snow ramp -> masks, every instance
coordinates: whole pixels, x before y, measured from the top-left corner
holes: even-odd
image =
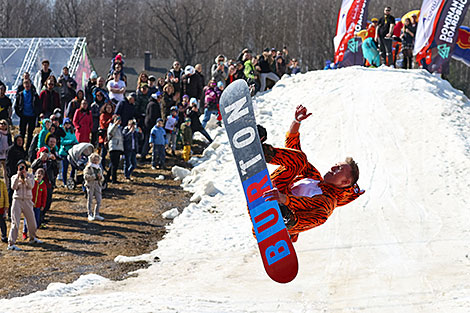
[[[337,208],[325,224],[301,234],[295,245],[299,260],[299,274],[293,282],[283,285],[272,282],[264,272],[247,213],[243,193],[227,139],[222,128],[213,128],[210,133],[217,138],[201,159],[192,159],[196,167],[182,181],[183,186],[194,193],[193,202],[168,228],[169,232],[156,250],[136,259],[161,259],[147,269],[138,271],[136,277],[113,283],[96,275],[85,275],[72,284],[51,284],[47,290],[24,297],[0,301],[3,312],[329,312],[468,312],[470,305],[470,208],[468,193],[470,189],[470,112],[468,99],[447,82],[420,70],[348,68],[334,71],[317,71],[281,79],[272,90],[256,96],[254,100],[258,121],[268,129],[268,142],[277,146],[282,145],[296,106],[303,103],[313,115],[301,125],[301,144],[311,163],[324,173],[337,162],[350,155],[360,164],[359,186],[367,192],[349,205]]]

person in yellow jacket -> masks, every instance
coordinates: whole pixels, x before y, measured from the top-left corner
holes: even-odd
[[[6,185],[3,180],[0,180],[0,221],[1,237],[1,241],[4,242],[8,242],[7,233],[7,228],[5,220],[6,216],[9,206],[9,200],[8,191]]]

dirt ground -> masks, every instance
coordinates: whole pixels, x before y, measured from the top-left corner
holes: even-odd
[[[23,240],[20,232],[17,244],[23,251],[7,251],[7,244],[0,242],[0,261],[1,265],[0,286],[0,298],[10,298],[24,295],[44,289],[52,282],[70,283],[83,274],[94,273],[113,280],[120,280],[128,277],[128,273],[137,269],[148,266],[148,263],[132,263],[118,264],[113,261],[117,255],[133,256],[149,252],[158,248],[158,242],[165,234],[165,227],[170,221],[162,218],[161,213],[173,208],[181,210],[189,204],[190,194],[179,187],[180,182],[174,181],[169,170],[173,164],[182,165],[181,157],[170,157],[167,161],[168,170],[152,170],[149,164],[139,165],[134,174],[134,182],[125,181],[122,172],[118,171],[119,184],[109,184],[104,193],[100,214],[106,219],[101,222],[87,220],[86,207],[86,199],[80,187],[70,190],[63,187],[61,182],[56,183],[60,186],[54,190],[53,203],[47,217],[48,221],[47,229],[38,229],[38,236],[45,244],[35,245]],[[200,145],[194,149],[197,154],[203,152]],[[165,180],[155,180],[160,175],[165,175]],[[7,221],[8,231],[10,226]]]

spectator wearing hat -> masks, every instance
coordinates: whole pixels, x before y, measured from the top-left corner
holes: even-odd
[[[36,232],[37,228],[33,209],[32,192],[34,181],[33,175],[28,172],[27,164],[23,159],[17,162],[17,173],[12,176],[11,185],[12,190],[14,191],[11,212],[11,227],[8,240],[8,250],[21,250],[16,244],[20,224],[21,212],[25,217],[29,231],[30,242],[35,243],[43,243],[36,236]]]
[[[126,85],[124,81],[120,79],[121,73],[117,71],[114,71],[112,75],[113,79],[108,82],[107,87],[107,88],[109,92],[109,97],[113,102],[117,103],[120,101],[124,100],[124,96],[126,89]]]
[[[184,95],[188,95],[191,99],[193,97],[198,98],[198,95],[199,97],[202,90],[201,88],[200,90],[200,81],[196,75],[196,71],[194,67],[190,65],[186,66],[184,74],[182,78],[182,90]]]
[[[376,30],[378,22],[378,19],[376,18],[372,18],[370,23],[367,28],[367,34],[365,39],[364,37],[364,40],[368,38],[375,38]]]
[[[11,100],[5,95],[6,89],[5,85],[0,85],[0,119],[3,120],[11,121],[12,109],[12,104]]]
[[[161,107],[163,95],[160,91],[158,91],[152,95],[150,100],[147,105],[145,113],[144,126],[144,139],[142,151],[141,156],[141,161],[144,162],[149,151],[149,139],[151,132],[152,128],[156,125],[156,121],[161,118]]]
[[[68,152],[74,145],[79,144],[75,134],[73,127],[72,122],[69,118],[65,118],[62,127],[63,132],[64,131],[65,135],[62,139],[59,146],[59,155],[62,159],[62,181],[65,187],[67,183],[68,170],[69,164],[68,157]],[[75,176],[75,171],[74,167],[72,167],[70,176],[73,177]]]
[[[132,92],[132,93],[128,95],[125,99],[121,101],[116,105],[115,112],[116,115],[120,116],[122,124],[127,126],[127,122],[131,119],[134,118],[135,106],[136,99],[137,97],[136,93]]]
[[[176,106],[173,106],[170,110],[170,115],[168,116],[167,117],[165,125],[166,136],[169,148],[171,148],[172,154],[174,157],[176,154],[176,139],[178,131],[178,130],[175,126],[177,125],[178,119],[178,110]]]
[[[188,162],[191,154],[191,150],[192,140],[193,133],[191,127],[191,118],[187,117],[189,118],[186,118],[184,123],[181,126],[182,140],[183,144],[183,148],[182,157],[185,162]]]
[[[109,124],[107,132],[108,147],[110,156],[111,164],[107,172],[106,177],[106,181],[109,181],[110,176],[112,176],[112,182],[117,184],[117,172],[119,165],[120,158],[124,150],[124,143],[121,125],[122,121],[120,115],[113,115],[113,122]]]
[[[20,119],[20,132],[23,138],[25,138],[27,128],[28,135],[26,143],[26,150],[28,150],[33,138],[33,133],[36,126],[36,120],[40,113],[41,109],[41,103],[39,97],[35,91],[31,89],[31,83],[28,79],[23,82],[24,90],[17,95],[17,99],[14,106],[15,113],[17,114]]]
[[[104,182],[104,177],[102,169],[100,165],[101,161],[101,157],[96,153],[92,153],[90,156],[89,161],[84,170],[84,178],[85,182],[84,184],[87,191],[87,202],[88,220],[91,221],[97,220],[102,221],[105,219],[99,215],[99,210],[101,206],[102,194],[102,185]],[[92,210],[92,206],[93,198],[95,198],[96,204]]]
[[[150,75],[148,78],[148,82],[149,94],[151,95],[155,94],[158,90],[157,85],[157,81],[155,76],[154,75]]]
[[[50,76],[54,74],[50,68],[50,64],[49,60],[43,60],[41,64],[43,66],[42,67],[37,73],[34,80],[34,85],[39,89],[36,89],[40,91],[45,87],[45,83],[49,77]]]
[[[212,139],[205,129],[203,128],[201,123],[200,120],[200,114],[198,108],[197,100],[193,97],[190,101],[190,105],[186,112],[186,116],[190,118],[191,120],[191,127],[193,134],[197,132],[199,132],[210,142],[208,143],[212,143]]]
[[[94,71],[92,71],[90,75],[89,79],[85,88],[85,97],[88,103],[93,103],[94,101],[94,99],[93,92],[96,87],[97,83],[98,76],[96,72]]]
[[[162,118],[157,118],[156,125],[152,128],[150,133],[149,144],[152,144],[153,151],[152,152],[152,169],[156,169],[157,167],[161,169],[165,169],[165,146],[168,142],[166,136],[166,132],[164,128],[163,129],[164,122]]]
[[[76,95],[77,82],[69,75],[69,69],[66,65],[62,70],[62,74],[60,76],[58,80],[58,84],[60,88],[60,96],[61,108],[65,108],[65,105],[69,103]]]
[[[228,68],[225,63],[226,62],[226,58],[224,55],[220,54],[215,59],[215,64],[212,65],[211,70],[211,76],[213,80],[217,83],[217,82],[221,81],[224,85],[225,86],[228,73]]]
[[[76,111],[74,117],[72,121],[75,129],[75,133],[77,140],[81,143],[90,143],[90,136],[93,126],[93,120],[92,115],[89,109],[89,105],[84,98],[81,102],[80,109]]]
[[[213,114],[217,115],[218,113],[218,106],[221,93],[221,91],[217,86],[217,84],[215,80],[210,80],[208,84],[204,89],[205,93],[205,102],[204,117],[202,123],[203,128],[205,128],[207,123],[210,119],[211,115]]]
[[[269,63],[270,54],[269,49],[265,49],[262,54],[259,58],[258,63],[259,64],[254,67],[260,72],[260,90],[261,92],[265,91],[266,87],[266,79],[269,79],[275,82],[279,81],[279,77],[273,72],[271,67]]]

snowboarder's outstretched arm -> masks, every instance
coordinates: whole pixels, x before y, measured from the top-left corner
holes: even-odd
[[[295,117],[289,129],[289,133],[292,134],[297,134],[300,127],[301,122],[310,116],[313,113],[308,113],[306,108],[302,105],[298,105],[295,112]]]

